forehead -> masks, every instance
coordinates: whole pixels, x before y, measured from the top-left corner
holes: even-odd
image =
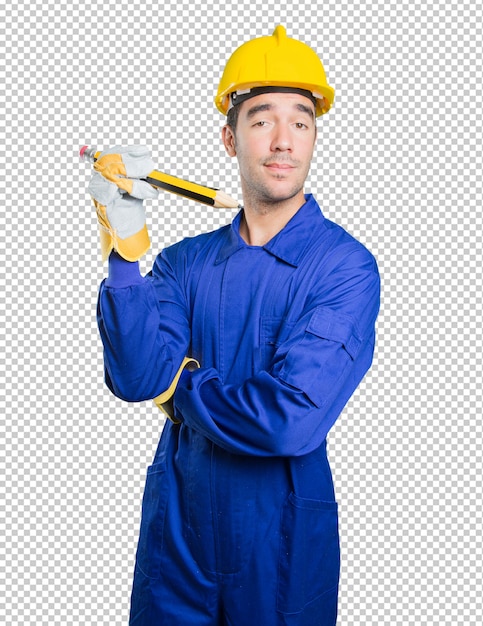
[[[246,118],[249,119],[260,112],[265,111],[269,112],[289,114],[297,112],[305,114],[315,120],[315,108],[313,102],[308,98],[302,95],[294,93],[283,93],[275,92],[273,93],[261,94],[247,100],[240,104],[240,114]]]

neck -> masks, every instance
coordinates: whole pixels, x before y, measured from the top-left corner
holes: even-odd
[[[305,197],[303,193],[298,195],[289,201],[284,201],[280,203],[266,204],[258,204],[255,206],[248,204],[244,207],[243,217],[240,224],[240,235],[247,244],[253,246],[263,246],[284,228],[305,202]]]

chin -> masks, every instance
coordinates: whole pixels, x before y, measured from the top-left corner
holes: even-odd
[[[272,202],[277,203],[291,200],[300,194],[303,194],[303,190],[298,187],[296,189],[292,187],[288,189],[276,189],[270,190],[267,194],[267,199],[270,199]]]

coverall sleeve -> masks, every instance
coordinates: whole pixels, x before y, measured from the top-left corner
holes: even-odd
[[[145,278],[140,275],[126,284],[118,278],[113,285],[109,279],[103,281],[100,286],[97,309],[97,321],[104,348],[105,378],[107,385],[114,394],[124,400],[135,402],[154,398],[169,387],[187,353],[190,342],[190,329],[185,298],[167,258],[161,254],[157,259],[152,271]],[[154,279],[160,286],[156,291],[153,284]]]
[[[376,264],[372,256],[364,249],[342,261],[336,271],[331,273],[330,284],[321,285],[319,296],[309,299],[307,308],[295,325],[290,335],[279,347],[268,369],[257,373],[240,385],[223,384],[214,369],[201,369],[182,376],[175,395],[176,417],[220,446],[233,453],[263,456],[297,456],[307,454],[320,446],[346,403],[371,365],[375,339],[375,322],[379,308],[380,283]]]

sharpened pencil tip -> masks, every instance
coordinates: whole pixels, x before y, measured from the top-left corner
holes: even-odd
[[[214,203],[215,208],[222,208],[235,209],[240,206],[239,201],[233,198],[224,192],[222,191],[217,191],[215,196]]]

